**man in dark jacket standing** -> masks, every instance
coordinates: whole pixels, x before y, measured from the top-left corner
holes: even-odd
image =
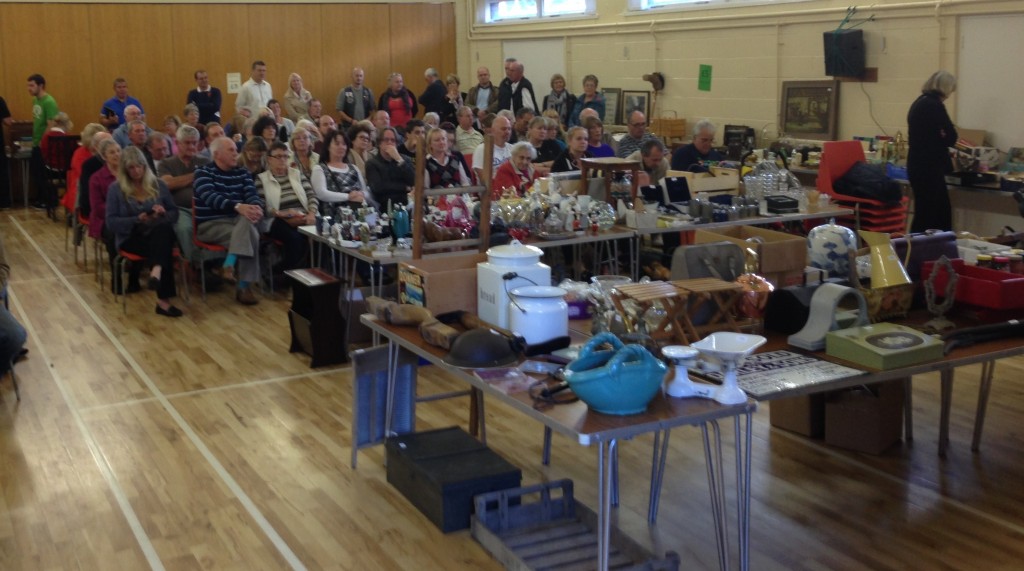
[[[435,112],[440,117],[445,115],[445,105],[447,90],[443,82],[439,79],[439,75],[435,68],[426,68],[424,74],[424,78],[427,84],[427,87],[417,100],[424,108],[425,113]]]
[[[524,77],[524,65],[513,58],[509,58],[506,62],[506,77],[499,86],[499,109],[508,109],[515,113],[525,106],[536,111],[538,107],[534,94],[532,83]]]

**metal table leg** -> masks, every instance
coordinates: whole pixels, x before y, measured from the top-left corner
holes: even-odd
[[[954,369],[945,369],[940,373],[941,391],[940,428],[938,447],[938,452],[940,456],[945,456],[949,442],[949,431],[950,413],[954,373]]]
[[[613,465],[611,458],[617,453],[617,441],[613,439],[607,442],[598,442],[598,500],[599,506],[597,511],[598,559],[597,571],[607,571],[609,567],[609,557],[611,516],[611,484]]]
[[[986,410],[995,368],[995,361],[988,361],[983,363],[979,388],[979,392],[971,450],[975,452],[979,451],[982,433],[985,420]]]
[[[648,518],[649,524],[655,524],[656,522],[660,497],[660,491],[662,486],[666,463],[669,443],[670,430],[664,430],[664,439],[661,439],[661,431],[654,432],[654,439],[652,465],[652,472],[649,496],[649,509]]]
[[[710,421],[714,437],[714,455],[712,451],[707,422],[701,425],[707,474],[716,539],[720,569],[724,570],[728,569],[728,539],[725,503],[722,451],[720,429],[717,421]]]

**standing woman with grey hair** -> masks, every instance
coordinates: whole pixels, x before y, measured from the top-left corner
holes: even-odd
[[[909,147],[907,163],[908,178],[914,195],[914,211],[911,232],[921,232],[931,229],[952,230],[952,209],[944,176],[953,169],[948,149],[956,144],[958,135],[943,103],[956,89],[956,78],[947,71],[937,71],[922,85],[922,93],[911,106],[907,117],[908,127]]]
[[[166,184],[155,176],[148,166],[146,158],[137,147],[131,146],[123,151],[116,182],[110,186],[106,199],[106,225],[114,236],[115,248],[144,257],[149,261],[151,268],[148,282],[150,290],[155,290],[157,298],[156,314],[168,317],[180,317],[183,313],[169,302],[176,294],[173,270],[173,249],[176,242],[174,227],[178,217],[178,210]],[[132,271],[137,275],[138,267]]]
[[[404,86],[404,79],[400,73],[391,73],[388,79],[388,88],[380,96],[377,108],[388,113],[391,126],[404,130],[407,122],[416,117],[419,111],[416,98],[413,93]]]

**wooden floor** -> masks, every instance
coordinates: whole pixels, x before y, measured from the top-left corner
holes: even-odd
[[[306,356],[288,353],[287,300],[281,296],[252,307],[238,306],[226,292],[180,304],[187,314],[177,321],[154,315],[154,298],[148,291],[130,296],[127,319],[106,286],[101,289],[64,247],[64,228],[32,210],[0,212],[0,228],[12,266],[11,309],[29,331],[30,358],[18,365],[23,401],[16,403],[9,380],[0,385],[0,570],[266,569],[496,569],[500,566],[465,532],[443,535],[386,482],[381,448],[361,452],[359,470],[350,469],[351,372],[346,366],[309,370]],[[1021,461],[1024,378],[1021,359],[999,363],[982,450],[969,451],[979,368],[963,369],[955,386],[950,451],[946,460],[937,457],[938,379],[933,375],[914,379],[915,440],[876,457],[842,451],[769,427],[766,405],[755,416],[753,451],[752,569],[1024,569],[1024,465]],[[687,429],[674,431],[658,526],[647,527],[645,515],[652,439],[642,438],[621,445],[622,501],[616,524],[652,550],[677,550],[687,570],[717,567],[699,432]],[[596,452],[556,436],[551,467],[540,466],[541,429],[515,412],[493,403],[487,409],[489,445],[523,469],[525,483],[569,477],[583,503],[594,506]],[[465,400],[420,404],[418,428],[467,423]],[[425,368],[421,372],[421,393],[451,387]]]

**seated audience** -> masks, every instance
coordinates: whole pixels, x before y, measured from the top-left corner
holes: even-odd
[[[203,149],[200,154],[203,156],[212,160],[212,155],[211,148],[212,142],[218,138],[225,136],[225,129],[218,123],[212,122],[205,125],[206,130],[205,137],[203,141]]]
[[[448,140],[448,152],[462,164],[463,168],[470,180],[470,184],[476,184],[475,177],[469,163],[466,159],[463,153],[459,151],[455,143],[455,136],[456,126],[445,121],[439,128],[445,132]]]
[[[183,123],[199,129],[201,124],[199,108],[193,103],[188,103],[184,108],[182,113],[183,119]]]
[[[398,148],[399,152],[415,161],[417,143],[426,135],[426,126],[422,121],[415,119],[411,119],[406,124],[406,134],[404,144],[400,144]]]
[[[173,115],[169,115],[164,118],[162,133],[167,136],[167,140],[171,146],[169,154],[174,154],[177,152],[175,139],[177,130],[182,124],[181,119]]]
[[[597,91],[598,84],[598,80],[595,75],[589,74],[583,78],[583,85],[584,91],[577,99],[569,118],[569,126],[583,125],[581,115],[584,109],[592,109],[596,111],[597,117],[603,121],[606,106],[603,94]]]
[[[258,117],[252,127],[252,134],[253,138],[261,138],[268,148],[276,140],[278,140],[278,126],[275,118],[272,114],[271,116],[262,116]]]
[[[3,304],[0,304],[0,375],[5,375],[16,360],[21,356],[28,353],[24,346],[27,340],[27,333],[23,326],[19,323]],[[2,239],[0,239],[0,289],[5,291],[9,283],[10,267],[7,261],[5,248]]]
[[[603,124],[601,120],[595,117],[588,117],[582,121],[582,125],[588,132],[588,150],[593,157],[601,158],[614,157],[615,155],[614,151],[608,143],[603,142],[604,136]]]
[[[303,82],[301,76],[296,73],[291,73],[289,77],[289,86],[285,92],[283,100],[283,115],[291,122],[296,122],[300,119],[308,116],[310,102],[313,98],[310,92],[303,87]],[[275,115],[280,115],[276,111]]]
[[[80,135],[80,145],[72,155],[69,169],[67,175],[67,184],[66,191],[60,202],[68,212],[74,211],[77,202],[78,190],[78,182],[82,175],[83,166],[89,158],[96,156],[93,147],[93,139],[96,134],[107,131],[103,125],[98,123],[89,123],[82,131]]]
[[[264,204],[256,190],[251,173],[238,165],[238,152],[234,142],[224,136],[212,142],[213,163],[196,170],[194,183],[195,193],[194,209],[197,238],[201,241],[226,246],[229,253],[224,262],[224,266],[227,270],[237,265],[237,280],[236,301],[246,305],[259,303],[250,286],[259,279],[259,238],[258,225],[264,217]]]
[[[273,114],[278,133],[278,138],[283,142],[287,142],[295,128],[295,125],[290,118],[283,116],[280,101],[273,99],[267,104]]]
[[[252,137],[245,142],[240,153],[237,157],[237,166],[244,168],[254,177],[265,170],[266,166],[266,154],[269,147],[263,138],[259,137]]]
[[[76,203],[80,217],[87,220],[90,218],[91,208],[90,183],[94,174],[104,167],[106,160],[99,152],[99,148],[103,141],[108,140],[113,141],[112,135],[105,129],[98,132],[92,137],[91,151],[92,155],[86,159],[82,165],[81,174],[78,181]]]
[[[309,181],[302,176],[299,170],[288,167],[289,157],[288,146],[278,140],[272,144],[268,154],[269,168],[258,176],[256,180],[257,191],[266,204],[265,217],[261,228],[267,235],[283,244],[284,258],[275,271],[284,271],[302,267],[308,254],[308,239],[298,231],[300,226],[314,224],[318,208],[318,201]]]
[[[526,138],[523,142],[527,142],[534,148],[535,154],[533,160],[534,166],[537,170],[540,176],[544,176],[550,172],[550,168],[553,161],[561,152],[561,147],[556,143],[548,139],[548,132],[547,125],[549,120],[544,117],[535,117],[530,123]]]
[[[317,98],[313,98],[309,101],[308,108],[308,112],[304,118],[309,120],[316,125],[319,125],[320,118],[322,117],[322,103]]]
[[[172,155],[170,138],[162,132],[153,131],[146,139],[146,144],[144,150],[144,155],[147,161],[147,164],[155,173],[160,161]]]
[[[136,148],[129,148],[124,150],[116,182],[109,189],[106,206],[106,224],[114,236],[115,248],[146,258],[151,267],[148,281],[149,289],[155,290],[157,298],[156,314],[168,317],[180,317],[183,312],[169,302],[176,294],[173,253],[176,241],[174,228],[178,217],[178,210],[165,184],[154,175],[142,153]],[[141,268],[133,268],[132,273],[138,274]]]
[[[724,161],[724,157],[713,147],[716,125],[707,119],[702,119],[694,125],[692,142],[677,149],[672,155],[671,164],[672,170],[678,170],[696,172],[708,172],[708,162]]]
[[[440,125],[440,116],[435,112],[427,112],[424,116],[422,121],[427,129],[437,129]]]
[[[333,117],[329,115],[322,115],[317,123],[319,134],[319,139],[314,144],[314,150],[318,152],[322,157],[326,155],[323,145],[327,134],[332,131],[336,130],[336,123]]]
[[[193,223],[191,209],[193,201],[195,171],[211,162],[210,158],[198,155],[199,133],[197,129],[184,124],[177,132],[178,150],[176,154],[161,161],[158,166],[157,175],[166,185],[179,212],[175,231],[183,256],[190,261],[193,257]]]
[[[475,116],[471,108],[467,106],[461,106],[456,114],[458,125],[455,132],[456,148],[463,154],[472,154],[477,146],[483,144],[483,133],[476,129],[474,125]]]
[[[489,117],[485,119],[485,127],[490,127],[493,141],[492,146],[493,152],[491,165],[493,174],[501,164],[511,157],[511,146],[508,142],[512,133],[512,126],[507,118],[500,116],[495,117],[492,123],[486,124]],[[477,180],[483,181],[484,149],[482,142],[473,152],[473,167]]]
[[[359,121],[352,124],[347,133],[348,138],[352,143],[352,147],[349,151],[348,162],[357,168],[366,179],[366,162],[372,157],[373,147],[372,124],[363,121]]]
[[[427,156],[425,162],[424,178],[429,188],[448,188],[460,186],[469,186],[470,180],[461,163],[449,150],[447,133],[441,129],[433,129],[428,133],[426,142],[427,148]]]
[[[398,150],[398,138],[396,130],[391,127],[385,127],[379,131],[378,140],[378,153],[367,162],[367,178],[370,186],[373,190],[375,199],[382,208],[387,208],[388,203],[397,204],[407,204],[415,183],[415,173],[412,161],[403,156]]]
[[[126,121],[116,128],[112,133],[115,141],[123,148],[131,144],[129,137],[129,130],[131,123],[142,119],[142,112],[140,108],[134,105],[130,105],[125,108],[124,114]],[[146,126],[146,134],[152,131]]]
[[[111,271],[113,277],[113,262],[116,256],[116,252],[113,237],[106,229],[106,213],[107,197],[109,188],[116,180],[121,158],[121,147],[112,139],[106,139],[99,144],[99,155],[104,159],[104,165],[92,175],[89,181],[89,201],[90,205],[89,220],[89,236],[97,240],[102,240],[107,248]],[[136,280],[128,284],[126,291],[130,292],[137,291],[141,289]],[[112,292],[120,293],[121,285],[115,279],[112,283]]]
[[[524,106],[515,113],[515,120],[513,126],[513,138],[512,142],[518,142],[527,139],[530,122],[536,117],[534,110]]]
[[[660,140],[654,138],[646,141],[642,144],[640,149],[634,152],[625,159],[641,162],[642,170],[638,175],[638,184],[642,186],[659,184],[666,174],[670,167],[669,161],[666,156],[665,149]]]
[[[350,144],[345,134],[333,129],[327,135],[324,142],[325,149],[319,167],[313,170],[311,184],[323,211],[330,212],[340,206],[361,205],[365,203],[371,203],[365,180],[359,170],[348,163],[348,153]]]
[[[533,145],[526,141],[522,141],[513,145],[511,151],[511,158],[499,167],[492,181],[492,199],[498,200],[505,196],[512,194],[518,197],[524,196],[526,192],[532,185],[538,174],[532,162],[536,157],[536,151]]]
[[[312,136],[308,130],[297,126],[296,130],[291,135],[290,142],[292,155],[288,167],[298,169],[304,178],[308,180],[311,178],[313,169],[316,168],[320,161],[320,155],[313,150]]]
[[[70,133],[74,126],[69,116],[63,112],[58,112],[51,122],[50,126],[44,133],[40,142],[40,149],[44,158],[47,163],[53,163],[57,162],[57,157],[51,157],[53,150],[51,147],[50,139],[55,136],[62,136]]]
[[[588,142],[589,136],[587,130],[581,126],[576,126],[569,129],[567,134],[568,140],[567,148],[555,159],[552,165],[551,172],[555,173],[560,172],[576,171],[581,169],[579,162],[581,158],[591,158],[588,148]]]
[[[660,140],[651,133],[647,131],[647,123],[646,118],[643,112],[637,110],[630,113],[627,122],[627,126],[628,132],[619,141],[616,151],[616,156],[624,158],[641,149],[642,144],[650,140]]]
[[[566,139],[567,140],[566,134],[557,118],[553,110],[547,110],[542,114],[546,120],[547,136],[547,140],[554,141],[562,151],[567,147]]]

